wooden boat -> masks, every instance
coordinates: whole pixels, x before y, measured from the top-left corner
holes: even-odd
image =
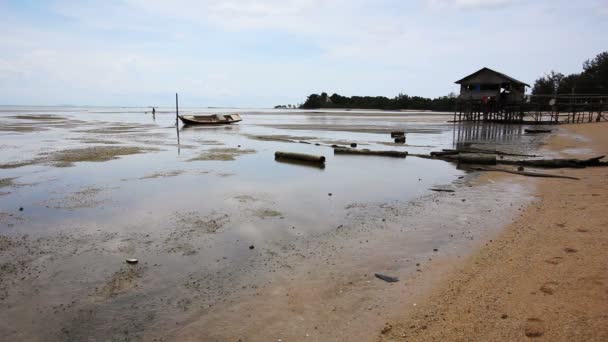
[[[230,124],[238,122],[243,120],[239,114],[213,114],[211,115],[179,115],[179,119],[186,125],[219,125]]]
[[[524,129],[525,133],[531,134],[542,133],[551,133],[551,130],[545,129]]]

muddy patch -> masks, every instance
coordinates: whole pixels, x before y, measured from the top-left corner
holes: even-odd
[[[95,134],[125,134],[138,132],[144,130],[146,130],[157,127],[153,125],[135,124],[111,124],[97,128],[75,131],[80,133]]]
[[[7,118],[23,120],[42,121],[64,121],[68,119],[65,117],[55,115],[45,114],[33,114],[31,115],[20,115],[8,116]]]
[[[232,197],[238,201],[238,202],[243,203],[255,202],[259,200],[258,199],[250,195],[240,195]]]
[[[52,164],[57,167],[69,167],[74,166],[74,163],[79,162],[102,162],[117,159],[121,156],[137,154],[143,153],[151,150],[138,147],[132,147],[126,146],[122,147],[114,146],[101,146],[99,147],[93,147],[77,149],[70,149],[52,153],[49,157]]]
[[[158,172],[151,174],[138,178],[141,180],[150,179],[162,178],[175,177],[180,175],[184,173],[186,171],[182,170],[173,170],[171,171]]]
[[[0,178],[0,189],[7,187],[11,187],[15,185],[16,184],[12,181],[17,178]]]
[[[128,265],[113,274],[103,287],[99,288],[95,293],[98,300],[105,300],[127,292],[137,287],[138,280],[144,275],[144,268],[139,265]]]
[[[242,155],[255,153],[256,151],[252,149],[226,148],[212,148],[201,153],[197,156],[193,158],[187,160],[188,162],[197,161],[231,161],[236,160],[236,158]]]
[[[164,241],[164,250],[169,253],[177,253],[188,257],[197,253],[197,249],[192,243],[193,239],[202,235],[217,233],[229,220],[229,215],[213,214],[206,216],[202,216],[197,212],[175,212],[173,219],[175,228]]]
[[[47,130],[47,128],[25,124],[19,124],[17,123],[13,124],[9,124],[3,123],[0,127],[0,131],[4,132],[15,133],[27,133],[43,131]]]
[[[94,139],[70,139],[72,140],[76,140],[82,143],[87,144],[91,144],[110,145],[116,145],[121,144],[121,142],[108,140]]]
[[[190,211],[188,212],[175,212],[172,219],[177,229],[181,231],[187,231],[207,233],[209,234],[218,232],[229,219],[228,214],[213,214],[205,216],[201,216],[197,211]]]
[[[92,187],[85,187],[78,191],[69,194],[63,197],[50,199],[42,203],[45,206],[49,208],[71,210],[86,208],[93,208],[97,207],[106,201],[106,199],[100,199],[99,195],[104,189]]]
[[[213,140],[198,139],[193,141],[193,143],[195,143],[198,145],[225,145],[222,142]]]
[[[6,169],[15,168],[32,165],[46,164],[56,167],[71,167],[78,162],[103,162],[117,159],[122,156],[145,153],[151,151],[159,151],[156,149],[127,146],[95,146],[92,147],[73,149],[44,153],[40,157],[29,160],[3,164],[0,164],[0,169]]]
[[[17,178],[0,178],[0,196],[7,195],[11,193],[8,191],[3,191],[2,188],[4,188],[13,187],[17,185],[12,181]]]
[[[301,140],[305,141],[315,139],[314,137],[304,136],[279,135],[261,135],[245,134],[245,136],[252,140],[269,141],[282,142],[295,143]]]
[[[282,213],[278,211],[271,209],[266,208],[263,208],[252,211],[253,216],[263,219],[268,218],[278,217],[282,216]]]

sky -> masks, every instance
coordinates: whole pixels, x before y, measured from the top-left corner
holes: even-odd
[[[505,73],[529,84],[552,69],[567,74],[581,71],[582,63],[608,48],[608,0],[207,0],[46,0],[0,0],[0,105],[169,106],[178,92],[182,106],[271,107],[278,104],[301,104],[310,93],[338,93],[346,96],[361,95],[393,97],[400,93],[429,97],[443,96],[458,91],[455,81],[485,66]]]

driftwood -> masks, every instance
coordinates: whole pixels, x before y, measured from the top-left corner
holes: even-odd
[[[461,153],[473,153],[488,154],[492,154],[504,156],[511,156],[532,157],[536,157],[536,155],[532,155],[522,154],[511,153],[495,150],[489,150],[474,148],[469,148],[467,149],[460,149],[456,150],[450,149],[443,149],[442,152]]]
[[[392,157],[396,157],[405,158],[408,153],[404,151],[375,151],[367,149],[360,149],[360,150],[345,148],[334,148],[334,154],[343,154],[364,155],[385,156]]]
[[[324,156],[319,156],[300,153],[285,152],[277,151],[275,154],[275,159],[280,160],[295,160],[310,163],[320,164],[324,164],[326,160]]]
[[[496,156],[492,155],[482,154],[466,153],[462,153],[457,155],[447,155],[442,157],[445,159],[455,161],[465,164],[491,165],[495,165],[497,163]]]
[[[399,280],[399,278],[398,277],[394,277],[378,273],[373,274],[378,278],[387,282],[398,282]]]
[[[583,168],[591,166],[608,166],[608,163],[599,161],[606,156],[600,156],[592,158],[583,160],[579,159],[551,159],[529,160],[500,160],[499,164],[513,165],[533,167],[546,168]]]
[[[551,130],[547,129],[524,129],[524,132],[529,134],[542,133],[551,133]]]
[[[434,151],[430,152],[430,155],[433,156],[442,157],[440,156],[454,155],[458,155],[460,152],[456,150],[444,150],[442,151]]]
[[[430,188],[429,190],[437,192],[455,192],[455,190],[447,189],[434,188]]]
[[[552,174],[540,173],[524,171],[519,171],[504,169],[488,167],[472,167],[468,170],[479,171],[491,171],[504,172],[508,173],[521,175],[533,177],[554,178],[570,179],[575,180],[580,180],[579,178],[568,176],[556,175]]]

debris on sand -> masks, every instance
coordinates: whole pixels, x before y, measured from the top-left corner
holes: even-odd
[[[394,277],[378,273],[373,274],[378,278],[387,282],[398,282],[399,280],[399,278],[398,277]]]
[[[256,150],[250,149],[228,148],[214,148],[204,151],[197,156],[187,160],[188,162],[197,161],[231,161],[236,160],[237,157],[241,155],[256,153]]]
[[[430,188],[429,190],[437,192],[452,192],[452,193],[456,191],[454,190],[448,189],[434,188]]]
[[[133,258],[130,258],[126,259],[126,262],[129,264],[136,264],[138,263],[138,259]]]

